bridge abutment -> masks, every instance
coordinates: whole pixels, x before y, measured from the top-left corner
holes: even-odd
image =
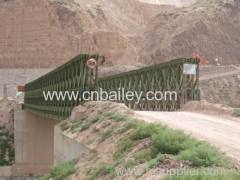
[[[19,104],[15,109],[15,128],[14,132],[15,138],[15,164],[13,168],[13,175],[26,175],[30,174],[35,175],[42,175],[47,173],[54,163],[54,126],[60,121],[41,117],[36,115],[31,112],[23,110]]]

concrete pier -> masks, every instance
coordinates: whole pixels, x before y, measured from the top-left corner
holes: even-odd
[[[14,113],[15,121],[15,128],[14,132],[15,138],[15,161],[16,163],[13,168],[13,174],[16,175],[29,175],[29,174],[38,176],[39,175],[43,175],[47,173],[54,163],[54,126],[59,123],[59,121],[51,119],[44,118],[36,115],[28,111],[22,110],[21,105],[18,105],[15,109],[15,115]]]

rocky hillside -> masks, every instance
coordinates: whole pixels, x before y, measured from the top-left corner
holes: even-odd
[[[0,67],[53,67],[67,61],[80,53],[97,53],[105,55],[109,62],[121,61],[122,63],[129,58],[135,59],[137,55],[135,48],[138,34],[144,26],[158,11],[153,5],[142,4],[135,0],[108,0],[104,1],[100,0],[93,0],[91,1],[83,0],[8,0],[0,0]]]
[[[222,64],[239,63],[240,51],[239,52],[240,34],[240,0],[200,0],[196,3],[192,0],[178,0],[174,1],[162,0],[157,1],[147,0],[92,0],[90,1],[84,0],[0,0],[0,68],[12,67],[30,67],[54,67],[67,61],[80,53],[98,53],[106,56],[107,60],[107,65],[124,64],[131,64],[142,63],[146,64],[159,62],[178,57],[190,57],[194,51],[207,57],[212,64],[217,57]]]
[[[207,58],[213,64],[216,58],[223,64],[240,63],[240,57],[239,47],[240,39],[240,1],[238,0],[230,1],[210,0],[201,0],[189,7],[175,9],[166,11],[161,13],[151,20],[145,33],[142,45],[141,52],[143,52],[142,61],[150,63],[157,62],[179,57],[189,57],[195,52]]]
[[[240,91],[240,75],[235,74],[235,75],[226,76],[208,80],[207,81],[203,81],[201,82],[202,98],[208,100],[208,102],[225,104],[226,105],[233,107],[239,108],[240,106],[240,99],[239,95]]]

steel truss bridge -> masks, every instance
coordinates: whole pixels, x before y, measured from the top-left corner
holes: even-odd
[[[123,90],[137,92],[160,91],[162,92],[173,91],[177,92],[177,100],[150,101],[143,97],[140,102],[136,104],[137,98],[131,101],[123,100],[119,101],[126,104],[129,107],[136,110],[167,111],[174,111],[180,108],[184,104],[189,101],[200,100],[199,79],[199,59],[188,59],[184,58],[180,59],[176,59],[171,61],[124,73],[107,77],[98,78],[98,67],[102,58],[104,57],[96,55],[81,54],[70,61],[36,80],[25,85],[24,109],[31,111],[45,117],[56,119],[64,119],[70,116],[72,109],[83,102],[80,97],[76,100],[70,100],[67,98],[63,101],[58,101],[57,99],[45,101],[43,92],[54,92],[52,91],[61,92],[67,91],[72,92],[97,91],[101,88],[103,90],[108,92],[113,91],[117,91],[124,88]],[[88,60],[93,58],[96,60],[98,65],[91,69],[87,64]],[[186,70],[191,72],[185,72]],[[147,94],[143,94],[144,97]]]

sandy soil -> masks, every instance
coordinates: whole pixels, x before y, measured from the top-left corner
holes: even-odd
[[[201,81],[206,81],[207,80],[219,78],[233,75],[238,74],[240,74],[240,69],[236,70],[228,72],[220,73],[216,74],[212,74],[204,76],[204,75],[201,77],[200,78]]]
[[[182,130],[191,135],[202,140],[205,140],[214,145],[224,152],[230,157],[240,162],[240,119],[235,121],[227,118],[220,117],[200,114],[196,113],[186,112],[136,112],[136,116],[141,118],[148,122],[159,122],[164,124],[172,128],[178,129]]]

